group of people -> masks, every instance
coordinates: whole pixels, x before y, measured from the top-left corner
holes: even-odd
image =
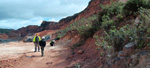
[[[34,36],[33,41],[35,45],[35,51],[33,52],[37,52],[37,48],[38,48],[38,52],[40,52],[40,47],[41,49],[42,58],[44,55],[44,48],[46,45],[46,41],[44,35],[41,40],[40,35],[39,37],[38,32],[35,37]],[[50,46],[55,46],[55,40],[51,40],[53,41],[50,41]]]

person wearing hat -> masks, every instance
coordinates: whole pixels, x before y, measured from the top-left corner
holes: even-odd
[[[41,48],[41,52],[43,58],[44,55],[44,48],[46,45],[45,37],[43,35],[41,42],[40,40],[39,44]]]
[[[35,51],[33,52],[36,52],[37,50],[38,47],[38,51],[39,53],[40,51],[39,41],[41,41],[41,39],[39,35],[38,34],[37,32],[36,35],[33,39],[33,41],[35,45]]]

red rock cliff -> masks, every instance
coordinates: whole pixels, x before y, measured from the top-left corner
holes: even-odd
[[[14,34],[14,36],[19,36],[23,37],[30,33],[36,33],[37,31],[38,26],[36,25],[31,25],[29,26],[20,28],[20,29],[10,32]],[[10,33],[9,37],[11,35]],[[13,36],[12,35],[12,37],[13,37]]]
[[[72,15],[74,16],[70,16],[60,20],[59,23],[60,24],[56,24],[59,26],[57,27],[62,29],[69,25],[69,24],[81,19],[82,18],[86,17],[86,18],[91,16],[92,15],[100,13],[98,12],[102,10],[101,9],[100,4],[104,5],[109,4],[111,0],[91,0],[89,3],[89,4],[86,9],[85,8],[82,12]]]

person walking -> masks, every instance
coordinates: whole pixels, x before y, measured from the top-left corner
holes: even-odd
[[[51,40],[50,42],[50,46],[55,46],[55,40]]]
[[[44,48],[46,45],[45,37],[43,35],[41,42],[40,40],[39,44],[41,48],[41,52],[43,58],[44,55]]]
[[[59,40],[61,37],[59,34],[55,40]]]
[[[39,53],[40,51],[39,41],[41,41],[41,39],[39,35],[38,34],[37,32],[36,35],[33,39],[33,41],[35,45],[35,51],[33,52],[36,52],[37,50],[38,47],[38,51]]]

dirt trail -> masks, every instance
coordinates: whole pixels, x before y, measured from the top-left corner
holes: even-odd
[[[34,44],[32,43],[14,42],[11,43],[4,44],[0,44],[0,52],[1,50],[0,56],[0,60],[1,60],[0,64],[0,68],[66,68],[69,63],[66,62],[67,57],[71,54],[70,48],[62,45],[58,45],[58,43],[56,46],[50,47],[49,43],[45,48],[45,53],[44,57],[41,57],[41,52],[33,52],[34,50]]]

